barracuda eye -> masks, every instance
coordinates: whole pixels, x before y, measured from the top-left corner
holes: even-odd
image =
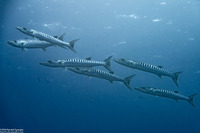
[[[24,45],[24,42],[22,42],[21,45]]]
[[[15,43],[18,43],[16,42],[18,41],[14,40]]]
[[[46,61],[51,64],[52,63],[54,62],[51,61]]]

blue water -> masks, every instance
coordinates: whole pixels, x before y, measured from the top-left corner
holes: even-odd
[[[135,90],[131,91],[122,83],[116,82],[112,84],[105,80],[79,75],[70,71],[66,71],[61,68],[50,68],[39,65],[38,63],[53,59],[80,58],[92,57],[92,59],[101,61],[111,55],[115,58],[133,59],[139,61],[155,65],[160,65],[171,72],[183,71],[178,80],[180,87],[177,87],[169,77],[163,77],[162,79],[155,75],[137,70],[133,70],[111,61],[111,67],[118,76],[125,77],[133,74],[137,74],[131,81],[131,87],[148,86],[165,89],[173,91],[177,90],[182,94],[188,96],[194,93],[200,94],[200,7],[200,1],[196,0],[183,0],[179,1],[169,0],[150,0],[146,1],[136,0],[125,0],[121,1],[111,0],[35,0],[5,1],[1,0],[0,5],[0,104],[0,129],[5,128],[11,129],[15,128],[20,129],[24,129],[25,133],[107,133],[115,132],[116,133],[146,132],[161,133],[200,133],[200,97],[198,94],[194,99],[194,103],[197,107],[193,107],[186,101],[181,101],[177,102],[173,100],[144,94]],[[15,28],[18,26],[25,27],[41,31],[51,35],[59,35],[66,33],[64,40],[69,41],[79,38],[81,39],[74,45],[77,53],[57,47],[51,47],[45,52],[40,49],[32,49],[25,51],[11,46],[7,44],[7,40],[16,40],[30,37],[20,32]],[[102,66],[96,68],[105,70]]]

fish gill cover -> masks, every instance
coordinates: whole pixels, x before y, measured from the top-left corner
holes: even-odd
[[[200,45],[200,30],[199,26],[200,20],[200,2],[197,0],[168,1],[156,0],[140,1],[142,0],[126,0],[122,1],[106,0],[84,0],[30,0],[28,1],[23,0],[19,1],[0,1],[0,22],[1,26],[0,35],[0,126],[0,132],[5,131],[14,131],[14,129],[23,129],[17,132],[39,133],[50,132],[66,133],[83,132],[93,132],[97,133],[108,132],[185,132],[199,133],[200,107],[199,97],[200,87]],[[194,108],[184,101],[174,102],[178,98],[173,96],[178,96],[179,100],[185,100],[196,107]],[[129,60],[128,64],[124,65],[116,59]],[[156,88],[147,93],[144,88]],[[138,92],[139,87],[145,94]],[[33,29],[28,33],[23,33],[28,30]],[[112,56],[109,60],[105,59]],[[135,65],[134,62],[140,62]],[[159,90],[159,94],[155,91]],[[38,33],[32,31],[38,31]],[[172,100],[166,98],[172,98]]]

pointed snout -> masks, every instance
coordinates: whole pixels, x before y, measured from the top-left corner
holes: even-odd
[[[135,87],[135,90],[142,91],[142,92],[146,92],[148,89],[148,87]]]
[[[119,62],[121,60],[119,59],[114,58],[113,60],[116,62]]]
[[[12,41],[8,41],[6,42],[11,45],[15,42]]]
[[[45,66],[49,66],[49,63],[45,62],[43,62],[38,64]]]
[[[141,90],[143,88],[141,87],[135,87],[136,90]]]
[[[23,27],[16,27],[16,29],[22,32],[23,32],[23,33],[28,31],[28,29]]]
[[[16,41],[7,41],[8,44],[14,46],[16,46]]]
[[[113,59],[113,60],[118,63],[122,63],[126,60],[124,59],[115,59],[117,58]]]
[[[16,27],[16,29],[21,30],[19,31],[23,30],[23,27]]]

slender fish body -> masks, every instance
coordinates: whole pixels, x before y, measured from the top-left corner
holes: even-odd
[[[46,41],[52,44],[55,44],[63,48],[63,47],[67,47],[66,46],[74,52],[76,52],[74,48],[75,41],[76,43],[79,39],[74,40],[70,42],[67,42],[63,41],[63,38],[65,34],[64,34],[60,37],[58,38],[54,36],[49,35],[42,32],[31,29],[29,29],[21,27],[17,27],[17,29],[23,33],[38,39],[41,40]]]
[[[35,40],[26,39],[22,39],[20,40],[8,41],[7,43],[14,47],[21,48],[22,50],[31,49],[36,49],[40,48],[45,51],[46,51],[46,48],[52,46],[56,46],[50,43],[45,41]]]
[[[179,74],[183,73],[181,71],[179,72],[172,73],[162,68],[162,66],[157,66],[145,63],[132,60],[122,59],[114,59],[114,61],[118,63],[127,67],[129,67],[133,69],[136,69],[144,71],[158,75],[161,78],[163,76],[171,77],[176,85],[179,86],[177,81],[178,79]]]
[[[110,56],[103,61],[99,61],[91,60],[91,58],[90,57],[85,59],[73,59],[57,60],[50,60],[46,62],[40,63],[42,65],[50,67],[64,67],[62,68],[69,67],[90,67],[99,66],[103,66],[112,73],[113,73],[110,67],[110,59],[113,57],[111,56]]]
[[[136,89],[136,90],[141,92],[156,96],[164,97],[176,100],[176,101],[180,100],[184,100],[189,102],[192,106],[195,106],[193,102],[193,97],[197,95],[198,94],[194,94],[189,96],[185,96],[181,94],[178,93],[178,91],[170,91],[162,89],[155,88],[151,87],[139,87],[134,89]]]
[[[68,68],[69,70],[79,74],[90,76],[99,78],[108,80],[109,81],[112,83],[113,81],[117,81],[122,82],[131,90],[132,90],[130,86],[130,80],[136,75],[132,75],[126,78],[122,78],[114,74],[104,71],[96,69],[90,69],[74,68]]]

